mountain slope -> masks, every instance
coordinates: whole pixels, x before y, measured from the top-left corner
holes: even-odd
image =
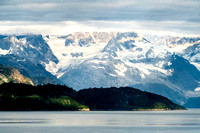
[[[52,73],[58,77],[61,77],[65,72],[68,67],[75,67],[80,64],[84,61],[95,56],[99,53],[101,53],[101,52],[108,42],[113,36],[116,36],[116,33],[110,32],[112,33],[102,32],[75,32],[77,33],[66,35],[68,36],[48,36],[44,37],[44,38],[49,45],[53,52],[56,57],[58,58],[59,62],[58,64],[52,63],[46,65],[46,70],[47,70]]]
[[[199,37],[199,41],[193,45],[184,50],[184,51],[182,55],[184,58],[188,60],[200,70],[200,39]]]
[[[5,83],[13,82],[16,83],[22,83],[32,85],[34,85],[32,81],[28,78],[24,76],[16,69],[9,67],[4,67],[4,66],[0,64],[0,84]]]
[[[0,49],[8,52],[6,53],[9,54],[13,54],[20,57],[25,58],[29,60],[33,63],[36,64],[40,64],[44,65],[45,63],[48,64],[49,64],[50,61],[56,63],[58,63],[58,61],[56,57],[54,55],[46,42],[41,35],[28,35],[16,36],[12,35],[14,36],[5,36],[1,38],[0,39]]]
[[[10,66],[16,68],[20,73],[29,78],[33,81],[35,85],[40,84],[45,84],[49,83],[56,84],[62,84],[61,80],[60,82],[55,76],[54,77],[51,73],[47,72],[43,66],[39,64],[35,64],[28,60],[28,59],[14,55],[10,54],[6,54],[8,55],[0,55],[0,62],[5,66]]]
[[[8,35],[4,36],[0,36],[0,62],[6,66],[10,66],[15,68],[19,70],[22,74],[30,78],[34,83],[35,84],[45,84],[49,83],[60,84],[63,83],[57,79],[57,78],[47,71],[45,69],[47,64],[58,63],[58,59],[56,57],[52,52],[49,46],[44,39],[42,35]]]
[[[184,105],[185,107],[190,108],[200,108],[200,97],[192,97],[191,99],[190,97]]]

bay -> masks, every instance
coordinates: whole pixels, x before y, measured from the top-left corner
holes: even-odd
[[[175,133],[179,132],[184,133],[200,133],[200,109],[191,109],[187,110],[163,111],[91,111],[87,112],[79,111],[0,111],[0,133],[114,133],[133,133],[137,132],[158,133],[162,132],[167,133]]]

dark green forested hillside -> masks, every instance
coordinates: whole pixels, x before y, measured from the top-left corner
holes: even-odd
[[[35,86],[23,84],[15,83],[5,83],[0,86],[0,110],[90,110],[140,110],[144,109],[157,110],[157,109],[161,110],[165,110],[186,109],[179,105],[175,104],[168,99],[162,96],[146,92],[141,91],[136,89],[127,87],[117,88],[112,88],[96,89],[98,88],[91,89],[87,89],[81,90],[77,92],[74,90],[65,86],[47,84],[49,85],[41,85]]]
[[[124,87],[118,88],[113,87],[111,88],[91,89],[87,89],[81,90],[77,93],[84,99],[84,104],[88,106],[92,110],[147,110],[168,110],[185,109],[185,108],[181,106],[174,103],[168,99],[162,96],[155,94],[128,87]]]
[[[65,86],[55,85],[49,85],[51,84],[45,85],[34,86],[23,84],[9,83],[5,83],[0,86],[0,110],[81,110],[88,109],[88,107],[83,105],[79,103],[75,100],[73,99],[78,99],[77,96],[76,92],[72,89]]]

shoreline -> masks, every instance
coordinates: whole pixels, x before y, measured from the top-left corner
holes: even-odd
[[[133,109],[133,111],[169,111],[182,110],[189,110],[185,108],[186,109]]]
[[[65,110],[61,109],[53,110],[44,109],[40,110],[27,110],[29,109],[25,110],[0,110],[0,112],[2,112],[6,111],[4,112],[9,111],[24,111],[28,112],[31,111],[29,112],[34,111],[45,111],[43,112],[48,111],[74,111],[72,112],[81,111],[86,112],[101,111],[169,111],[184,110],[189,110],[187,109],[139,109],[125,110],[116,110],[112,109],[104,110],[99,109],[101,110],[96,109],[98,110],[92,110],[88,108],[84,109],[72,110]]]

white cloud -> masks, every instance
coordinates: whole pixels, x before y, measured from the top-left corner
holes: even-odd
[[[141,33],[159,34],[174,35],[200,35],[200,31],[197,29],[200,29],[200,24],[196,22],[174,21],[68,21],[56,22],[36,21],[0,21],[0,34],[46,34],[65,35],[74,32],[82,32],[103,31],[109,31],[124,32],[128,31],[132,32],[133,31]]]
[[[35,4],[37,3],[31,4],[23,3],[25,4],[20,4],[16,6],[21,9],[32,10],[43,10],[50,9],[54,9],[61,4],[53,3],[39,3]]]
[[[0,34],[25,34],[29,33],[36,34],[67,34],[72,32],[83,31],[133,31],[145,33],[162,34],[185,34],[194,35],[200,34],[200,9],[199,11],[200,5],[199,0],[139,0],[108,0],[59,0],[26,0],[2,1],[0,0]]]

